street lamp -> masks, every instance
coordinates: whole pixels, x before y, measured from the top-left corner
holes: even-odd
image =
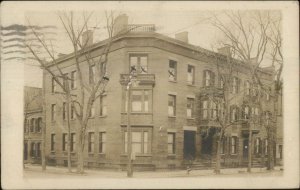
[[[133,158],[131,142],[132,138],[131,137],[131,127],[130,123],[131,109],[131,90],[132,86],[136,86],[138,83],[136,77],[137,79],[137,75],[135,67],[133,66],[131,69],[129,76],[128,82],[126,87],[128,92],[127,111],[127,117],[128,122],[127,127],[127,155],[128,159],[127,172],[127,177],[132,177],[133,175],[133,171],[132,162]]]

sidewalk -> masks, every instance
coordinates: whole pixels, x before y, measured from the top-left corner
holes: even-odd
[[[42,170],[40,165],[26,165],[24,171],[24,176],[27,177],[64,177],[62,176],[69,177],[90,177],[113,178],[126,178],[126,171],[98,170],[86,169],[84,174],[77,174],[75,168],[72,169],[72,173],[68,172],[66,167],[59,167],[47,166],[46,172]],[[186,170],[181,170],[159,171],[135,171],[133,175],[134,178],[163,178],[186,177],[209,176],[217,176],[215,175],[212,168],[208,170],[191,170],[188,175]],[[218,174],[218,176],[235,175],[241,176],[244,175],[257,175],[261,174],[266,175],[279,175],[283,173],[282,169],[281,171],[282,166],[280,167],[276,166],[273,171],[269,171],[264,168],[252,168],[252,172],[250,173],[247,172],[247,168],[233,168],[221,169],[221,174]]]

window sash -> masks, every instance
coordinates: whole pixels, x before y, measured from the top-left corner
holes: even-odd
[[[52,104],[51,107],[51,120],[54,121],[55,120],[56,112],[56,104]]]
[[[106,100],[106,95],[102,95],[101,97],[100,95],[100,116],[103,116],[107,115],[107,111]]]
[[[71,133],[71,144],[70,151],[73,152],[76,150],[76,134],[75,133]]]
[[[171,116],[175,116],[176,114],[176,96],[174,95],[168,95],[169,100],[168,101],[168,115]]]
[[[55,134],[51,134],[51,151],[54,151],[55,149]]]
[[[188,72],[187,77],[187,82],[191,84],[195,84],[194,83],[195,74],[194,76],[195,71],[195,67],[190,65],[188,65],[188,70],[187,74]]]
[[[187,98],[187,117],[189,118],[193,118],[194,116],[194,99],[192,98]]]
[[[64,151],[66,151],[67,143],[68,145],[67,138],[68,138],[67,134],[64,133],[63,136],[63,140],[62,140],[63,142],[62,146],[63,144],[62,149]]]
[[[100,132],[99,135],[99,153],[105,153],[106,151],[106,133],[104,132]]]
[[[237,150],[237,137],[232,137],[231,140],[231,154],[236,154],[237,152],[236,148]]]
[[[149,142],[149,132],[147,131],[143,131],[144,130],[140,131],[132,131],[131,136],[131,141],[132,153],[142,154],[146,154],[149,153],[149,148],[148,150]],[[125,130],[124,135],[124,152],[127,153],[128,140],[127,137],[127,133]]]
[[[168,154],[175,154],[175,133],[168,133]]]
[[[71,89],[75,89],[77,86],[76,79],[77,81],[77,72],[76,71],[72,71],[71,74]]]
[[[94,133],[93,132],[89,132],[91,133],[87,133],[89,134],[88,137],[88,152],[90,153],[94,152]]]
[[[170,81],[176,81],[177,77],[177,62],[172,60],[169,60],[169,67],[168,71],[169,77],[168,77]]]
[[[144,54],[142,55],[130,55],[130,72],[133,66],[136,69],[137,73],[142,74],[147,74],[148,72],[148,56]]]

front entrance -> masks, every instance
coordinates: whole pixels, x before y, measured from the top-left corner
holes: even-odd
[[[248,158],[248,139],[244,139],[243,144],[243,156],[244,158]]]
[[[184,133],[184,159],[189,160],[193,160],[195,157],[195,136],[196,132],[194,131],[189,131],[185,130]]]

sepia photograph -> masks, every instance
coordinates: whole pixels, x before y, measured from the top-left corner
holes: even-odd
[[[1,4],[1,180],[3,189],[139,189],[152,188],[159,189],[182,188],[299,188],[299,5],[296,1],[284,2],[276,1],[258,2],[162,1],[104,1],[26,2],[5,2]]]

